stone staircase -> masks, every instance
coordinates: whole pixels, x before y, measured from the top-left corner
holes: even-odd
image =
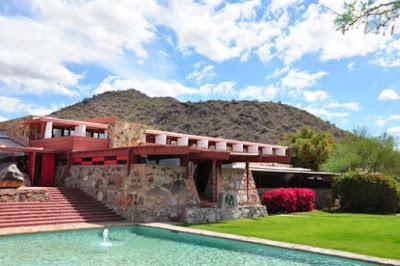
[[[83,222],[94,223],[123,221],[123,218],[116,214],[101,203],[97,201],[78,189],[68,188],[47,188],[49,193],[49,201],[39,202],[0,202],[0,228],[8,227],[25,226],[45,225],[69,223],[79,223]]]

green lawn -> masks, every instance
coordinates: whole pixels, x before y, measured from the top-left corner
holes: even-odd
[[[214,224],[196,225],[190,225],[194,228],[266,239],[292,243],[303,244],[318,247],[333,249],[386,258],[400,259],[400,217],[389,215],[343,214],[334,214],[315,211],[314,212],[302,213],[286,216],[273,216],[257,219],[245,219],[232,221],[228,221]]]

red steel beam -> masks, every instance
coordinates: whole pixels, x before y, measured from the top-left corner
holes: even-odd
[[[213,190],[213,194],[212,198],[213,202],[217,202],[218,192],[218,188],[217,171],[216,167],[217,165],[217,161],[216,159],[212,159],[212,176]]]

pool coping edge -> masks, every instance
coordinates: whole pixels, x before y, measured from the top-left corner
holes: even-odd
[[[348,252],[329,249],[323,248],[319,248],[306,245],[296,244],[257,238],[253,237],[248,237],[225,233],[222,233],[199,229],[190,228],[172,224],[164,223],[140,223],[139,225],[143,226],[163,229],[185,233],[193,234],[212,237],[220,238],[265,245],[282,248],[314,253],[324,255],[339,257],[354,260],[356,260],[384,265],[400,266],[400,260],[382,258]]]

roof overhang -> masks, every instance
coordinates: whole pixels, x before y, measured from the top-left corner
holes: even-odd
[[[44,150],[43,148],[37,147],[25,147],[21,146],[17,147],[12,147],[0,145],[0,152],[28,152],[26,153],[33,152],[43,152]]]
[[[44,116],[42,117],[33,117],[33,118],[26,121],[25,122],[25,123],[30,124],[34,124],[48,122],[52,121],[55,125],[66,126],[73,126],[86,125],[87,128],[94,129],[108,129],[108,125],[106,124],[98,123],[87,121],[80,121],[76,120],[62,119],[51,117]]]
[[[244,141],[220,138],[215,138],[206,136],[194,135],[178,133],[165,131],[156,130],[150,129],[146,129],[145,133],[151,135],[159,135],[164,134],[168,136],[169,137],[177,138],[186,137],[193,140],[207,140],[210,142],[225,142],[228,144],[238,144],[238,143],[250,146],[255,145],[261,147],[285,148],[289,148],[287,146],[275,145],[271,144],[259,143]]]
[[[250,165],[250,169],[253,171],[264,172],[273,173],[294,174],[301,174],[314,175],[318,175],[333,176],[338,175],[337,173],[329,172],[323,172],[313,171],[309,169],[302,168],[298,168],[292,167],[294,168],[286,167],[273,167],[269,166],[265,167],[261,166],[254,166]]]

